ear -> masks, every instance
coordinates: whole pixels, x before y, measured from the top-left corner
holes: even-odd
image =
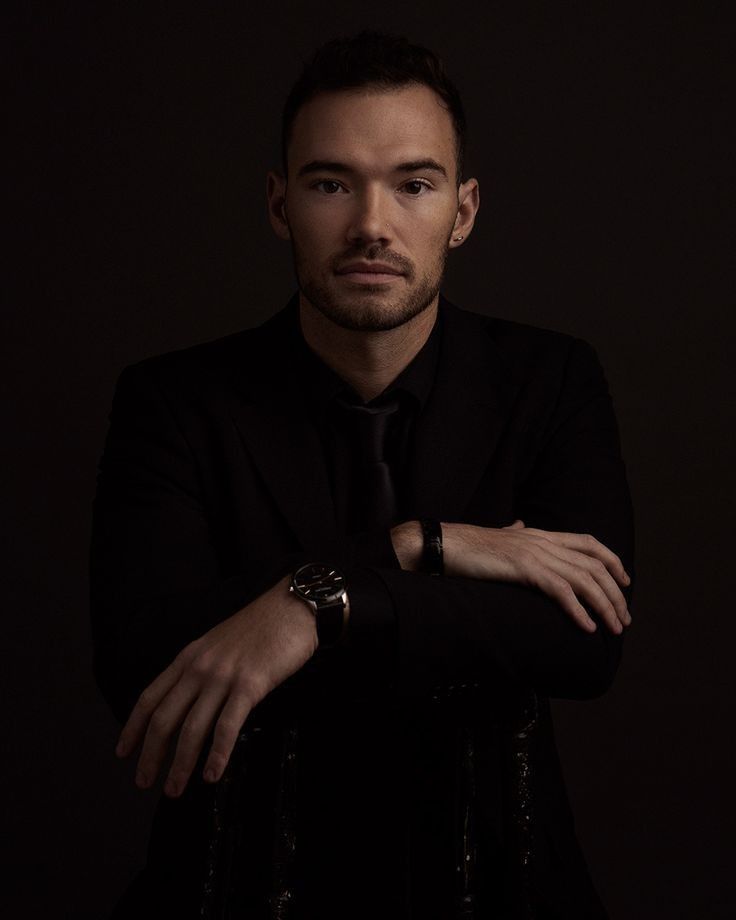
[[[480,205],[479,184],[476,179],[472,178],[461,184],[458,190],[458,209],[449,243],[449,249],[458,248],[469,236],[473,228],[476,215]]]
[[[269,171],[267,178],[267,197],[269,218],[273,229],[277,236],[284,240],[290,240],[290,232],[286,212],[286,177],[274,171]]]

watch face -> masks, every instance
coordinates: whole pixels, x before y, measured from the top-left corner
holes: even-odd
[[[343,575],[332,567],[316,563],[303,566],[293,575],[293,585],[297,592],[304,598],[315,601],[332,599],[336,599],[344,589],[345,581]]]

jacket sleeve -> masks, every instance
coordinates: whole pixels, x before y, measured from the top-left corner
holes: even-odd
[[[90,558],[90,592],[94,671],[97,683],[118,720],[125,721],[142,690],[192,641],[260,595],[298,565],[319,558],[351,571],[357,566],[373,565],[383,571],[400,570],[388,533],[361,533],[332,544],[274,557],[265,571],[223,574],[217,542],[223,539],[211,525],[200,466],[146,362],[124,369],[117,384],[104,451],[100,461],[93,512]],[[366,569],[362,576],[366,598],[363,617],[385,658],[386,648],[394,645],[395,616],[378,576]],[[318,653],[284,690],[334,681],[335,656]]]
[[[280,556],[255,580],[252,574],[223,574],[215,535],[204,499],[205,489],[195,454],[145,364],[124,370],[118,383],[94,501],[91,553],[91,608],[95,676],[117,719],[124,722],[140,693],[187,644],[247,604],[301,562],[313,561],[316,555],[343,568],[348,576],[352,610],[347,647],[323,650],[273,694],[274,702],[313,689],[329,692],[338,682],[345,692],[363,695],[385,688],[407,697],[422,696],[447,682],[479,681],[497,690],[532,687],[548,695],[582,698],[601,693],[610,683],[619,661],[621,641],[601,625],[593,636],[582,632],[548,597],[519,586],[457,578],[438,579],[401,570],[387,533],[354,535],[335,544]],[[515,513],[530,526],[591,533],[621,555],[629,573],[632,565],[631,512],[615,422],[603,374],[591,349],[580,342],[571,352],[566,380],[555,409],[540,435],[533,465],[519,484]]]
[[[611,685],[621,657],[622,637],[612,634],[588,607],[598,629],[592,634],[583,631],[552,599],[534,589],[512,584],[454,577],[436,578],[400,570],[375,568],[386,593],[373,604],[390,604],[395,611],[398,633],[396,665],[399,694],[405,696],[424,695],[453,684],[479,683],[495,694],[531,688],[544,695],[580,699],[599,696]],[[620,448],[618,430],[605,377],[592,347],[576,339],[571,347],[559,396],[536,442],[532,458],[516,489],[514,515],[530,526],[552,531],[590,533],[620,556],[633,581],[633,525],[631,503]],[[362,623],[362,610],[355,608],[355,629],[366,631],[370,622]],[[630,603],[631,587],[623,592]]]

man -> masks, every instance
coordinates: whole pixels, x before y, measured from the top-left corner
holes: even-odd
[[[548,698],[599,696],[615,676],[627,613],[632,547],[630,503],[606,381],[590,347],[576,339],[460,310],[439,295],[445,258],[469,238],[479,206],[478,181],[462,178],[464,120],[460,98],[433,54],[399,39],[368,33],[321,48],[292,91],[283,113],[284,172],[268,174],[271,226],[292,245],[299,293],[262,327],[128,368],[120,378],[99,479],[92,554],[92,593],[97,680],[124,726],[116,753],[126,757],[139,746],[137,784],[144,789],[166,775],[146,868],[115,916],[358,918],[605,917],[578,848],[554,746]]]

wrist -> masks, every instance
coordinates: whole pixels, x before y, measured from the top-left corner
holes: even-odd
[[[306,604],[291,591],[291,576],[287,575],[277,583],[274,589],[279,600],[284,604],[287,615],[306,627],[313,639],[315,649],[318,644],[317,628],[315,616]]]
[[[415,572],[420,569],[423,547],[423,540],[422,529],[419,521],[407,521],[393,527],[390,533],[395,553],[402,569]]]

